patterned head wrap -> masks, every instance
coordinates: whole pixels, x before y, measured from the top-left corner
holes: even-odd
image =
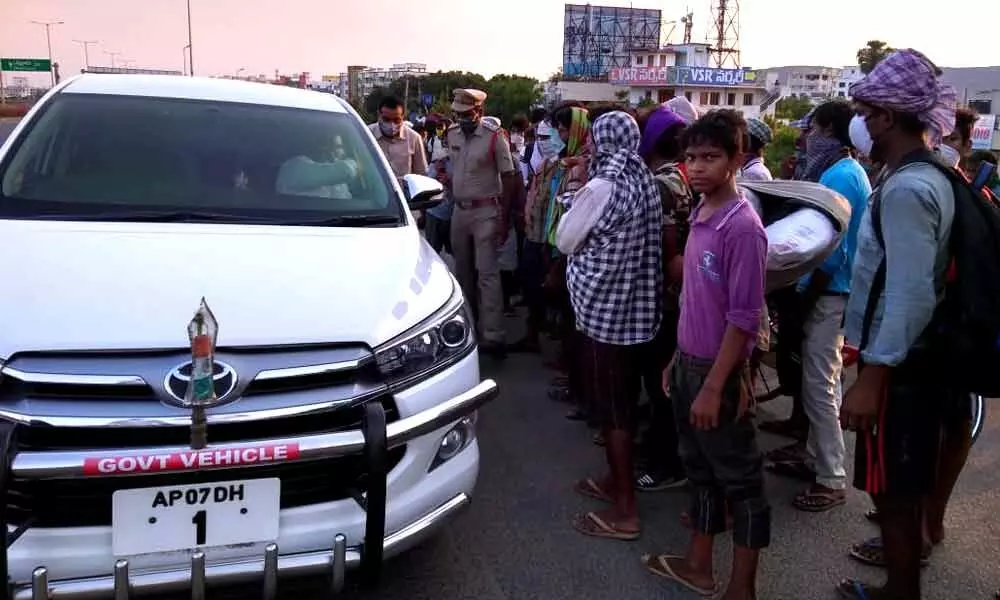
[[[699,118],[699,114],[693,103],[684,96],[675,96],[675,97],[660,105],[673,111],[684,120],[687,125],[691,125]]]
[[[672,110],[661,105],[650,114],[646,122],[638,152],[645,159],[649,157],[660,137],[668,130],[678,125],[685,125],[685,120]]]
[[[573,157],[582,154],[586,147],[590,131],[590,122],[587,110],[579,107],[571,107],[572,116],[568,139],[566,143],[566,157]]]
[[[772,140],[773,136],[771,128],[762,120],[754,117],[746,118],[747,127],[747,131],[750,136],[756,139],[763,145],[769,144]]]
[[[951,86],[942,83],[938,78],[938,70],[931,61],[922,54],[912,49],[906,49],[893,52],[876,65],[874,69],[863,79],[851,85],[849,93],[855,100],[891,111],[913,115],[926,125],[932,145],[936,145],[954,129],[957,94]]]
[[[641,137],[638,125],[633,117],[623,111],[614,111],[601,116],[594,122],[591,133],[594,147],[594,154],[591,158],[589,169],[590,178],[603,178],[611,181],[641,172],[649,173],[645,164],[637,152]]]

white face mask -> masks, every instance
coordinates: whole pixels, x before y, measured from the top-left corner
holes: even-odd
[[[937,151],[943,162],[950,167],[957,168],[961,160],[961,156],[959,152],[947,144],[943,144],[938,147]]]
[[[852,119],[849,126],[849,136],[853,145],[862,155],[871,157],[873,142],[865,120],[862,116],[855,114]]]

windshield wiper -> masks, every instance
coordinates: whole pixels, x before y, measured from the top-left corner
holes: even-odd
[[[298,226],[318,226],[341,227],[362,227],[386,225],[399,225],[400,221],[399,217],[390,215],[341,215],[339,216],[315,219],[310,219],[291,221],[283,221],[281,225]]]

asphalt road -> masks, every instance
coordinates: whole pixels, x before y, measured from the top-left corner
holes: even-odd
[[[548,400],[544,389],[551,376],[536,357],[513,356],[500,367],[484,361],[484,375],[498,379],[502,395],[482,412],[480,421],[481,473],[472,507],[440,537],[388,564],[383,587],[376,593],[351,595],[352,599],[398,598],[423,599],[533,600],[676,599],[697,597],[646,573],[637,560],[642,553],[656,551],[683,552],[687,538],[677,518],[686,505],[684,492],[644,494],[640,499],[644,531],[642,540],[630,543],[590,539],[576,533],[569,524],[576,513],[597,507],[571,491],[571,482],[582,476],[602,473],[602,450],[592,444],[585,426],[564,419],[565,406]],[[878,533],[862,516],[869,506],[866,498],[852,490],[847,505],[825,514],[805,514],[792,508],[789,501],[802,484],[770,477],[767,490],[774,507],[774,541],[763,557],[760,572],[760,599],[778,600],[835,598],[834,585],[843,577],[861,577],[877,582],[882,575],[877,569],[857,565],[845,555],[851,545]],[[1000,455],[1000,416],[994,414],[976,445],[958,488],[947,519],[947,539],[935,552],[931,566],[925,570],[925,600],[988,599],[1000,584],[1000,525],[994,517],[1000,508],[998,459]],[[759,408],[760,419],[786,415],[788,402],[780,399]],[[720,577],[728,573],[730,542],[721,538],[716,552]],[[768,449],[781,444],[783,440],[762,433],[762,442]]]
[[[544,369],[538,356],[511,356],[502,366],[484,360],[484,375],[499,380],[502,395],[481,412],[479,441],[482,454],[480,479],[472,507],[437,538],[387,564],[383,584],[376,592],[351,592],[349,600],[401,599],[416,600],[563,600],[683,599],[696,597],[646,573],[637,562],[641,553],[655,551],[683,552],[687,537],[677,518],[687,501],[681,492],[642,495],[640,499],[644,530],[643,539],[630,543],[589,539],[578,534],[569,526],[574,515],[596,506],[570,491],[574,479],[602,472],[602,450],[592,444],[584,426],[564,419],[565,406],[548,400],[545,393],[551,374]],[[862,517],[869,504],[862,495],[851,491],[847,505],[822,515],[799,513],[789,503],[800,484],[772,477],[767,486],[774,508],[774,541],[761,560],[760,598],[771,600],[822,600],[834,598],[833,586],[845,575],[876,581],[882,576],[878,570],[858,565],[845,556],[849,546],[878,532]],[[994,410],[961,479],[947,518],[947,536],[925,571],[925,600],[987,600],[1000,585],[1000,486],[1000,417]],[[717,550],[719,579],[728,573],[729,541],[721,538]],[[779,399],[758,410],[762,420],[785,414],[788,402]],[[766,449],[781,444],[781,440],[764,434],[761,440]],[[12,122],[0,120],[0,141],[10,132]],[[320,596],[305,592],[298,597]]]

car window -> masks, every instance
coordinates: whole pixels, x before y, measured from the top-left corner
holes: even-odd
[[[37,211],[46,215],[109,214],[124,211],[154,214],[165,210],[213,215],[227,221],[239,222],[247,219],[306,220],[320,217],[375,216],[401,216],[402,208],[363,124],[350,114],[257,105],[126,96],[60,94],[47,107],[0,170],[0,215],[28,216]]]

